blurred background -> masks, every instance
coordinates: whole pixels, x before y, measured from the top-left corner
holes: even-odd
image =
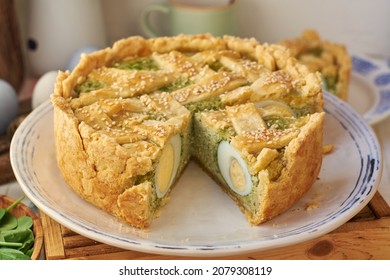
[[[274,42],[279,40],[298,36],[305,28],[315,28],[323,38],[347,45],[348,49],[373,56],[390,57],[390,1],[386,0],[295,0],[291,1],[279,0],[236,0],[236,12],[237,36],[254,37],[262,42]],[[134,35],[144,35],[140,23],[140,15],[145,6],[151,3],[169,2],[165,0],[117,0],[113,1],[105,0],[93,0],[100,3],[102,11],[101,15],[104,27],[97,26],[96,32],[102,33],[105,37],[107,46],[111,44],[118,39]],[[26,46],[31,18],[31,5],[35,5],[40,0],[15,0],[24,55],[26,52]],[[53,21],[61,17],[65,17],[71,27],[75,16],[63,10],[51,15]],[[162,29],[166,28],[165,22],[157,16],[154,20],[158,22]],[[70,5],[76,2],[72,1],[66,1]],[[76,1],[80,3],[87,0]]]

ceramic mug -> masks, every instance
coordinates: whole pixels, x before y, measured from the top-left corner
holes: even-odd
[[[105,29],[103,17],[103,8],[100,0],[58,0],[54,1],[50,0],[30,0],[29,3],[27,33],[27,60],[29,64],[29,70],[33,76],[39,77],[47,72],[55,70],[66,70],[68,62],[74,52],[82,47],[92,45],[102,48],[107,45],[106,40]]]
[[[150,37],[155,37],[168,35],[187,34],[210,33],[215,36],[230,35],[235,35],[235,30],[236,24],[234,19],[235,15],[235,0],[170,0],[167,4],[163,3],[156,3],[146,6],[141,16],[141,26],[145,34]],[[153,26],[151,16],[157,13],[163,13],[163,18],[167,19],[169,34],[164,34]]]

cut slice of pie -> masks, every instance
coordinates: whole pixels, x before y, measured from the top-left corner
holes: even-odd
[[[313,184],[320,169],[322,160],[322,134],[324,113],[316,113],[301,116],[286,104],[279,102],[260,102],[229,106],[222,110],[201,112],[195,113],[194,124],[194,140],[192,148],[192,153],[195,158],[204,168],[238,204],[252,224],[259,224],[270,219],[283,212],[298,200]]]
[[[148,39],[133,37],[119,41],[109,48],[82,57],[81,62],[72,72],[59,72],[53,96],[56,154],[58,165],[67,183],[83,198],[135,227],[142,228],[148,227],[162,205],[166,203],[172,188],[192,156],[238,203],[252,224],[258,224],[270,219],[286,210],[309,189],[317,177],[321,164],[322,153],[323,105],[320,74],[312,72],[302,65],[282,46],[259,44],[256,40],[233,37],[213,37],[206,34]]]

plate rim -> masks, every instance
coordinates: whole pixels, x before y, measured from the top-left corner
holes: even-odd
[[[211,246],[188,245],[170,246],[156,244],[148,240],[141,242],[131,239],[123,240],[119,247],[115,241],[105,239],[102,235],[96,234],[90,229],[81,230],[75,226],[75,221],[67,219],[61,219],[61,215],[57,212],[38,201],[20,174],[16,164],[17,140],[23,129],[33,129],[28,127],[30,120],[37,119],[42,116],[53,110],[50,100],[42,104],[30,114],[17,130],[15,136],[12,140],[10,149],[11,163],[13,169],[17,180],[25,193],[33,203],[49,216],[59,223],[80,234],[97,241],[107,244],[125,249],[138,251],[148,253],[179,256],[212,257],[235,255],[257,251],[268,250],[301,243],[321,236],[337,228],[346,222],[360,211],[371,199],[378,189],[383,166],[381,150],[378,140],[373,130],[351,106],[328,93],[324,93],[325,107],[326,108],[327,101],[337,105],[339,110],[347,110],[348,114],[363,127],[373,140],[372,146],[376,148],[378,155],[378,163],[375,180],[372,186],[373,191],[367,196],[365,196],[364,201],[359,207],[355,207],[353,212],[349,211],[347,216],[343,219],[336,222],[331,223],[331,227],[320,226],[315,232],[311,232],[309,236],[300,234],[285,237],[282,239],[275,239],[274,242],[268,242],[267,246],[263,247],[256,243],[250,242],[244,244]]]
[[[390,69],[379,61],[366,55],[354,52],[351,55],[351,78],[353,74],[354,75],[362,79],[366,82],[370,84],[370,86],[374,88],[375,100],[373,106],[363,113],[363,117],[370,125],[374,125],[384,120],[390,116],[390,106],[390,102],[385,104],[389,104],[388,108],[385,110],[379,110],[381,103],[381,98],[384,94],[382,90],[388,90],[390,95],[390,82],[386,84],[381,86],[376,84],[375,80],[382,75],[390,75]],[[356,71],[362,61],[363,62],[370,66],[366,70]],[[349,92],[349,99],[353,93]]]

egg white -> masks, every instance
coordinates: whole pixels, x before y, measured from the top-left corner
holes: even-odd
[[[252,188],[252,184],[251,177],[245,162],[237,151],[232,147],[228,141],[221,141],[218,147],[217,156],[219,169],[225,181],[232,191],[238,194],[243,196],[247,195],[251,192]],[[234,159],[237,161],[245,175],[245,186],[243,190],[238,190],[234,185],[230,176],[230,167]]]

